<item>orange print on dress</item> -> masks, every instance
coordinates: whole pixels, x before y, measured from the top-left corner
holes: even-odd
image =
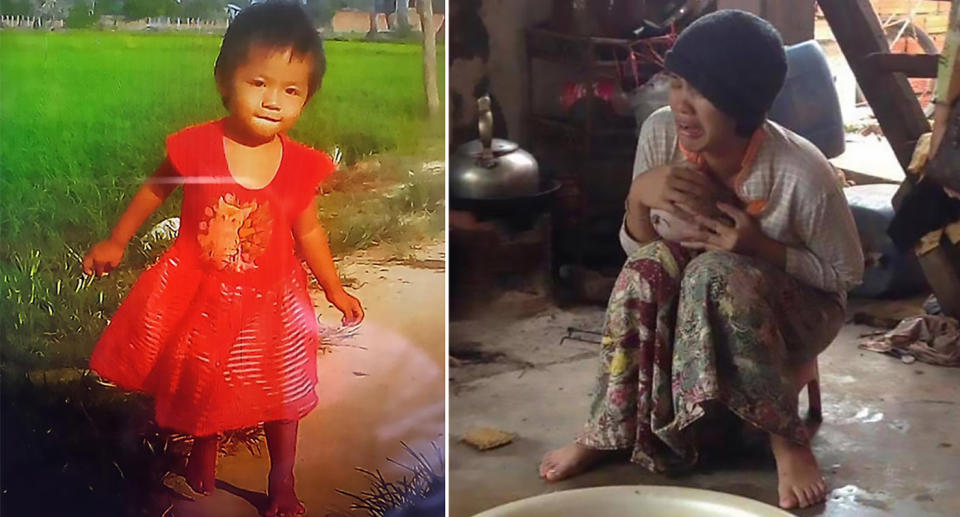
[[[204,213],[208,219],[199,224],[198,241],[202,251],[202,257],[215,264],[218,269],[242,272],[257,268],[256,260],[265,250],[270,237],[270,224],[268,207],[255,201],[240,203],[233,194],[224,194],[213,207],[206,207]]]

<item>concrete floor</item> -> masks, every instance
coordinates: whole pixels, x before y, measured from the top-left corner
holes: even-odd
[[[586,415],[593,380],[597,367],[596,344],[561,339],[570,327],[599,331],[603,309],[590,307],[571,310],[551,309],[533,317],[509,321],[463,321],[450,323],[450,349],[453,357],[486,357],[486,361],[455,361],[450,371],[450,517],[466,516],[507,502],[554,491],[596,486],[638,484],[683,486],[717,490],[776,504],[777,490],[775,463],[762,449],[748,457],[703,466],[696,474],[679,477],[657,476],[629,463],[611,464],[561,483],[548,484],[538,478],[537,467],[542,453],[571,441]],[[955,369],[916,363],[907,365],[894,358],[857,349],[860,334],[877,330],[848,324],[820,359],[824,422],[812,442],[831,491],[826,503],[794,513],[805,516],[960,515],[960,390],[956,389],[959,372]],[[512,444],[481,453],[458,441],[467,430],[484,425],[518,433]]]

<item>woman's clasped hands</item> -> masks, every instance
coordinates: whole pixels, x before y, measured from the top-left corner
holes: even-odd
[[[752,256],[756,254],[762,243],[764,236],[756,219],[744,211],[732,205],[722,202],[717,202],[716,207],[728,218],[712,218],[701,215],[685,205],[678,205],[701,229],[698,239],[681,243],[685,248],[708,251],[727,251]]]

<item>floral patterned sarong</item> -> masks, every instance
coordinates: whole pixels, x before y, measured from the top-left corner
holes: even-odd
[[[699,456],[696,437],[691,425],[704,416],[709,406],[719,403],[753,426],[806,444],[808,434],[797,414],[797,398],[786,387],[784,367],[811,360],[831,343],[844,321],[844,307],[830,294],[807,286],[770,264],[735,253],[710,252],[697,255],[670,241],[655,241],[634,252],[625,263],[610,297],[603,331],[601,370],[588,421],[576,442],[594,449],[631,449],[631,460],[660,473],[694,466]]]

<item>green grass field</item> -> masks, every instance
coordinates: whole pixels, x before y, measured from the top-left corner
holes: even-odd
[[[78,258],[95,241],[106,236],[136,189],[164,156],[164,136],[185,126],[225,115],[214,86],[213,67],[221,38],[215,35],[90,32],[25,32],[0,30],[0,270],[3,280],[0,315],[3,337],[3,365],[61,365],[82,363],[110,314],[138,274],[157,254],[128,249],[125,266],[106,281],[81,278]],[[443,117],[426,118],[419,45],[327,42],[328,71],[322,87],[290,136],[321,149],[341,148],[347,164],[375,154],[384,158],[379,179],[346,171],[331,185],[336,189],[321,202],[321,217],[327,225],[334,251],[341,254],[377,242],[417,238],[442,231],[443,177],[417,173],[420,162],[443,159]],[[144,227],[178,213],[175,195]],[[438,74],[443,81],[442,54]]]

